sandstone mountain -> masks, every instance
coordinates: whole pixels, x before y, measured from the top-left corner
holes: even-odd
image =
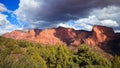
[[[16,30],[12,32],[4,34],[3,36],[7,38],[17,39],[18,40],[25,40],[33,42],[35,42],[43,44],[49,44],[54,45],[61,44],[65,44],[69,46],[74,46],[76,47],[81,44],[88,44],[92,46],[96,46],[101,48],[106,51],[111,52],[110,50],[111,50],[117,53],[118,55],[120,51],[119,47],[120,49],[120,33],[115,33],[113,29],[109,27],[102,26],[96,25],[94,25],[92,31],[76,30],[75,30],[71,28],[57,27],[59,28],[52,28],[43,30],[37,29],[26,31],[20,31]]]

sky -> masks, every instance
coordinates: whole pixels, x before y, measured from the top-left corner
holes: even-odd
[[[88,30],[88,31],[92,30],[93,25],[101,25],[111,27],[117,32],[120,32],[120,0],[11,0],[0,0],[0,35],[6,33],[6,32],[10,32],[14,30],[18,30],[33,29],[42,29],[56,27],[60,26],[73,28],[77,30]]]

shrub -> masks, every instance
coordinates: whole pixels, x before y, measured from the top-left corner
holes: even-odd
[[[67,46],[62,45],[52,46],[50,45],[42,47],[42,45],[34,43],[34,44],[29,42],[23,41],[18,41],[10,39],[2,38],[0,36],[0,45],[1,43],[0,50],[0,68],[111,68],[111,62],[105,58],[96,53],[91,51],[87,46],[89,45],[80,45],[80,47],[77,52],[70,51],[67,47]],[[120,59],[118,56],[114,59],[112,68],[120,68],[119,66],[120,64]]]
[[[113,65],[112,63],[112,68],[120,68],[120,56],[115,56],[113,62],[112,61]]]
[[[100,55],[95,53],[95,52],[90,51],[88,47],[85,47],[88,45],[81,45],[79,49],[78,48],[78,52],[75,57],[74,60],[79,66],[80,67],[87,68],[91,68],[89,67],[94,68],[98,68],[96,67],[103,68],[111,68],[111,62],[105,58],[101,56]]]

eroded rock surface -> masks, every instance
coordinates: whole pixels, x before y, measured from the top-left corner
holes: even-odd
[[[108,42],[108,41],[116,39],[116,38],[119,39],[120,35],[115,33],[114,32],[112,28],[107,27],[103,26],[96,25],[94,26],[93,27],[93,28],[91,32],[89,31],[79,30],[75,30],[71,28],[66,28],[62,27],[47,29],[43,30],[37,29],[31,30],[24,32],[26,31],[20,31],[16,30],[12,32],[4,34],[3,36],[9,38],[20,40],[26,40],[34,42],[36,42],[44,44],[49,44],[53,45],[60,44],[73,45],[77,46],[77,45],[85,43],[85,44],[94,45],[99,45],[101,43]]]

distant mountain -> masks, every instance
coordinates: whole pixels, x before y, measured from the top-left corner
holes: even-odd
[[[115,33],[113,29],[112,28],[98,25],[94,25],[92,31],[76,30],[75,30],[71,28],[67,28],[61,27],[56,28],[44,29],[46,30],[35,29],[27,31],[20,31],[16,30],[12,32],[4,34],[3,36],[7,38],[10,38],[20,40],[27,40],[27,41],[39,43],[44,44],[49,44],[53,45],[62,44],[66,44],[67,46],[71,46],[76,47],[81,44],[88,44],[92,46],[93,47],[101,48],[107,52],[112,53],[114,52],[116,54],[120,54],[120,33]]]

